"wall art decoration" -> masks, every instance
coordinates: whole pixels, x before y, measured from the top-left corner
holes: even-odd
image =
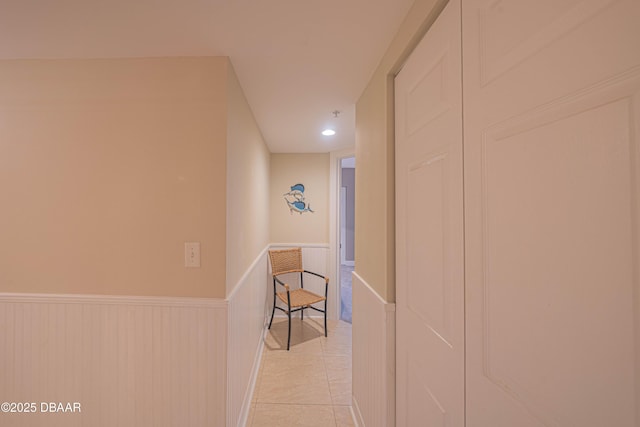
[[[301,214],[308,212],[314,213],[309,204],[305,199],[304,193],[305,189],[304,185],[300,183],[290,186],[290,191],[283,195],[286,202],[290,210],[290,214],[293,214],[293,212],[297,212]]]

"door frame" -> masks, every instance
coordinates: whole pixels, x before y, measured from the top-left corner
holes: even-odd
[[[340,212],[339,221],[339,240],[340,262],[341,265],[344,265],[346,261],[346,202],[346,187],[342,185],[340,187],[340,191],[339,208]]]
[[[355,148],[351,148],[342,150],[330,152],[330,180],[329,185],[330,189],[329,198],[329,271],[330,277],[334,280],[336,292],[336,301],[335,308],[331,311],[332,317],[340,320],[341,302],[339,276],[340,274],[340,252],[339,248],[340,238],[340,210],[341,162],[343,158],[355,157]]]

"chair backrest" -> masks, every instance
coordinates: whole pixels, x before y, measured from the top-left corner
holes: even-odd
[[[273,276],[278,276],[276,275],[292,272],[299,272],[303,271],[302,264],[302,253],[301,248],[297,248],[280,250],[269,250],[269,255],[271,263]]]

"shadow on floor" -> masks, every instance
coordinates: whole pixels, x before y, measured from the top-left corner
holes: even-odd
[[[291,346],[299,346],[305,343],[324,336],[324,332],[321,320],[307,318],[302,321],[298,316],[291,319],[292,338]],[[269,339],[265,340],[265,345],[268,350],[286,350],[288,331],[288,323],[287,319],[275,318],[270,330]]]

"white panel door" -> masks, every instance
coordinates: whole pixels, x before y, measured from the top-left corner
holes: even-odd
[[[640,400],[639,223],[640,47],[640,0],[467,0],[463,7],[464,92],[467,399],[467,427],[604,427],[639,427]]]
[[[395,79],[396,140],[397,304],[397,426],[455,427],[464,426],[464,330],[462,140],[460,1],[451,0]]]

